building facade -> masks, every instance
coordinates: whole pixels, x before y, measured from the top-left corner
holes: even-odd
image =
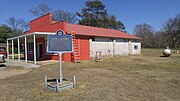
[[[65,33],[66,34],[71,35],[73,36],[73,40],[74,52],[72,53],[64,53],[62,57],[62,60],[66,62],[73,62],[77,60],[88,60],[93,57],[95,57],[97,51],[101,51],[102,56],[105,57],[113,56],[132,55],[141,54],[141,41],[140,43],[141,38],[116,30],[101,28],[86,26],[74,24],[70,24],[63,21],[61,22],[53,21],[52,18],[52,14],[49,13],[36,19],[31,21],[30,24],[30,30],[26,32],[25,32],[23,36],[15,37],[18,38],[25,39],[25,45],[26,52],[24,52],[27,59],[33,60],[57,60],[59,59],[58,54],[54,53],[48,53],[46,49],[47,49],[47,36],[50,34],[55,34],[57,30],[62,29]],[[7,41],[13,40],[11,41],[15,40],[15,38],[11,38]]]

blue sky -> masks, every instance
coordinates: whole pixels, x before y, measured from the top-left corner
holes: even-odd
[[[109,14],[114,15],[121,21],[125,24],[127,32],[132,33],[133,33],[134,26],[137,24],[145,23],[149,24],[153,26],[155,30],[160,30],[160,27],[161,29],[163,23],[168,19],[175,16],[176,14],[180,13],[180,0],[100,0],[106,5],[106,9],[107,9]],[[35,17],[28,11],[31,9],[42,3],[48,4],[52,9],[59,9],[67,11],[74,13],[76,12],[80,12],[83,7],[85,7],[85,1],[87,0],[0,0],[0,25],[5,24],[6,24],[8,18],[12,16],[16,18],[22,18],[28,21],[35,19],[37,17]]]

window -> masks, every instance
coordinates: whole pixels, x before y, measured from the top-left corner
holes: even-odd
[[[34,42],[28,42],[28,52],[31,53],[29,54],[34,53]]]
[[[95,37],[95,41],[98,42],[113,42],[113,39],[108,37]]]
[[[116,42],[125,42],[125,40],[121,38],[116,38]]]
[[[124,39],[124,42],[129,42],[131,40],[128,39]]]
[[[91,37],[92,41],[95,41],[95,37]]]
[[[138,50],[138,46],[136,44],[134,47],[134,50]]]
[[[141,40],[132,39],[129,41],[139,43],[140,41]]]

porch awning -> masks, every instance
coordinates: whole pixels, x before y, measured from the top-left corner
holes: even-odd
[[[9,60],[9,41],[10,41],[13,43],[11,44],[12,48],[12,59],[14,62],[14,41],[13,40],[17,39],[18,41],[18,61],[20,61],[20,38],[24,38],[25,48],[25,60],[27,64],[27,57],[28,59],[27,54],[27,38],[28,36],[32,36],[33,37],[34,47],[34,64],[38,63],[36,61],[36,37],[44,35],[55,35],[55,33],[45,32],[32,32],[34,33],[26,34],[22,35],[10,38],[7,39],[7,57]]]
[[[22,35],[10,38],[6,39],[9,40],[11,40],[21,38],[28,36],[37,35],[53,35],[57,33],[44,32],[32,32],[34,33],[26,34]]]

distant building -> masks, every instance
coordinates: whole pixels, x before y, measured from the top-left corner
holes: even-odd
[[[116,30],[101,28],[86,26],[74,24],[70,24],[63,21],[61,22],[53,21],[52,18],[52,14],[49,13],[36,19],[31,21],[30,24],[30,30],[24,33],[24,35],[23,35],[8,39],[8,43],[13,40],[17,40],[17,39],[21,41],[23,38],[23,41],[27,42],[27,44],[25,44],[25,60],[30,59],[34,59],[36,64],[36,60],[48,60],[46,59],[54,60],[58,60],[58,55],[56,54],[51,53],[47,53],[46,49],[47,47],[47,36],[50,34],[55,34],[57,30],[62,29],[66,34],[75,36],[74,37],[73,41],[74,43],[74,53],[64,53],[63,56],[63,61],[68,62],[73,62],[77,60],[88,60],[92,57],[95,57],[95,55],[97,51],[101,51],[103,57],[113,56],[132,55],[141,54],[141,41],[140,43],[141,38]],[[34,53],[35,50],[35,55]]]
[[[0,50],[2,50],[6,51],[7,44],[5,43],[0,43]]]

